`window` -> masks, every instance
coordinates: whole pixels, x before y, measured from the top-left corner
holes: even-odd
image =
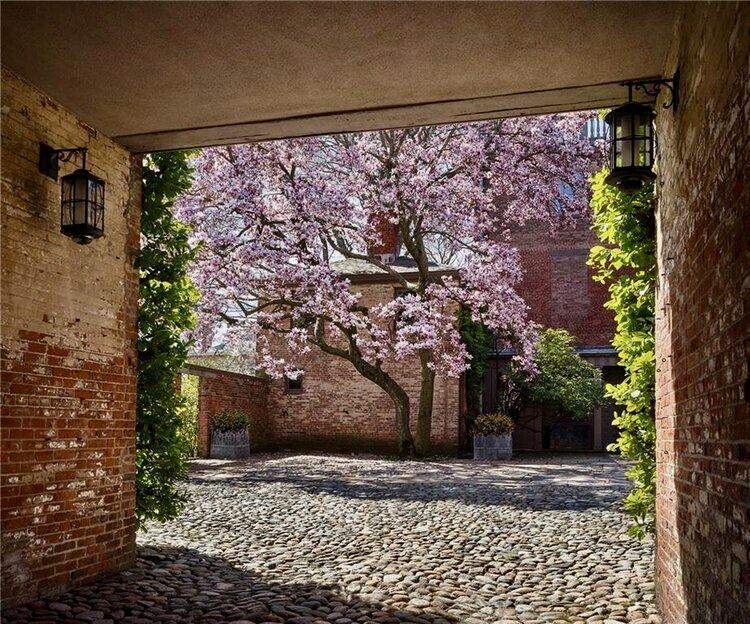
[[[589,140],[592,144],[598,140],[608,140],[609,136],[609,127],[603,119],[597,116],[587,121],[581,130],[581,136]]]
[[[285,392],[288,394],[299,394],[303,392],[303,375],[299,375],[295,380],[289,377],[285,377]]]

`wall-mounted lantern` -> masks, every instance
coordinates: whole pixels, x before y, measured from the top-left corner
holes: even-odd
[[[610,173],[606,179],[607,183],[616,187],[628,194],[636,193],[657,176],[653,173],[654,155],[654,134],[653,121],[656,114],[651,105],[633,102],[633,90],[641,90],[648,95],[656,97],[663,86],[669,89],[672,98],[662,107],[676,109],[678,104],[678,78],[677,74],[671,79],[659,79],[635,81],[629,81],[621,84],[628,87],[628,103],[610,111],[604,118],[609,127],[609,147]]]
[[[105,182],[86,169],[87,148],[80,147],[76,148],[54,149],[40,142],[39,171],[57,181],[60,161],[65,162],[80,154],[82,161],[82,167],[61,178],[61,232],[79,244],[88,244],[94,239],[102,236],[104,232],[104,200]]]

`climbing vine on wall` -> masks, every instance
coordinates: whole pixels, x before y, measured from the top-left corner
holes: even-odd
[[[167,520],[176,516],[185,500],[177,490],[177,482],[185,473],[185,459],[189,452],[189,442],[182,426],[186,403],[177,386],[176,380],[188,354],[189,342],[186,336],[194,327],[194,308],[199,294],[185,272],[195,253],[188,243],[189,228],[172,217],[173,198],[190,187],[190,170],[187,152],[171,152],[148,155],[143,160],[143,198],[141,220],[141,249],[136,265],[140,273],[138,329],[138,380],[136,436],[136,514],[139,526],[143,527],[146,520]]]
[[[458,313],[458,325],[462,340],[471,358],[469,367],[465,374],[466,384],[467,418],[467,428],[470,429],[477,416],[482,413],[482,395],[485,375],[488,364],[488,360],[493,344],[493,334],[487,327],[471,318],[471,313],[465,309],[460,309]]]
[[[633,535],[641,536],[654,531],[655,515],[655,340],[654,335],[655,281],[656,277],[654,201],[652,184],[636,195],[627,195],[604,182],[608,170],[601,170],[592,179],[593,228],[602,244],[591,249],[589,263],[596,273],[594,279],[608,286],[610,297],[605,306],[614,312],[616,331],[613,343],[625,372],[623,383],[606,385],[606,393],[619,407],[614,421],[620,431],[618,440],[608,448],[636,461],[627,474],[634,486],[625,501],[625,507],[635,520],[629,531]]]

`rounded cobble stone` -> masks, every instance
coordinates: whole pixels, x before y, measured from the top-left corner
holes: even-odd
[[[195,461],[185,488],[191,499],[180,517],[139,535],[139,558],[132,569],[56,597],[3,611],[3,624],[95,622],[125,624],[162,622],[189,623],[383,624],[608,623],[659,622],[654,602],[652,541],[627,537],[628,518],[619,507],[628,487],[622,463],[608,456],[527,456],[500,463],[459,460],[412,462],[365,457],[275,454],[239,462],[208,460]]]

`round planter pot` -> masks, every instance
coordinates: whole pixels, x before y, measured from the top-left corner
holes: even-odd
[[[507,434],[503,435],[474,435],[474,459],[481,460],[499,460],[510,459],[512,456],[512,434]]]
[[[211,434],[210,458],[221,459],[238,459],[250,457],[250,442],[248,430],[223,432],[214,429]]]

